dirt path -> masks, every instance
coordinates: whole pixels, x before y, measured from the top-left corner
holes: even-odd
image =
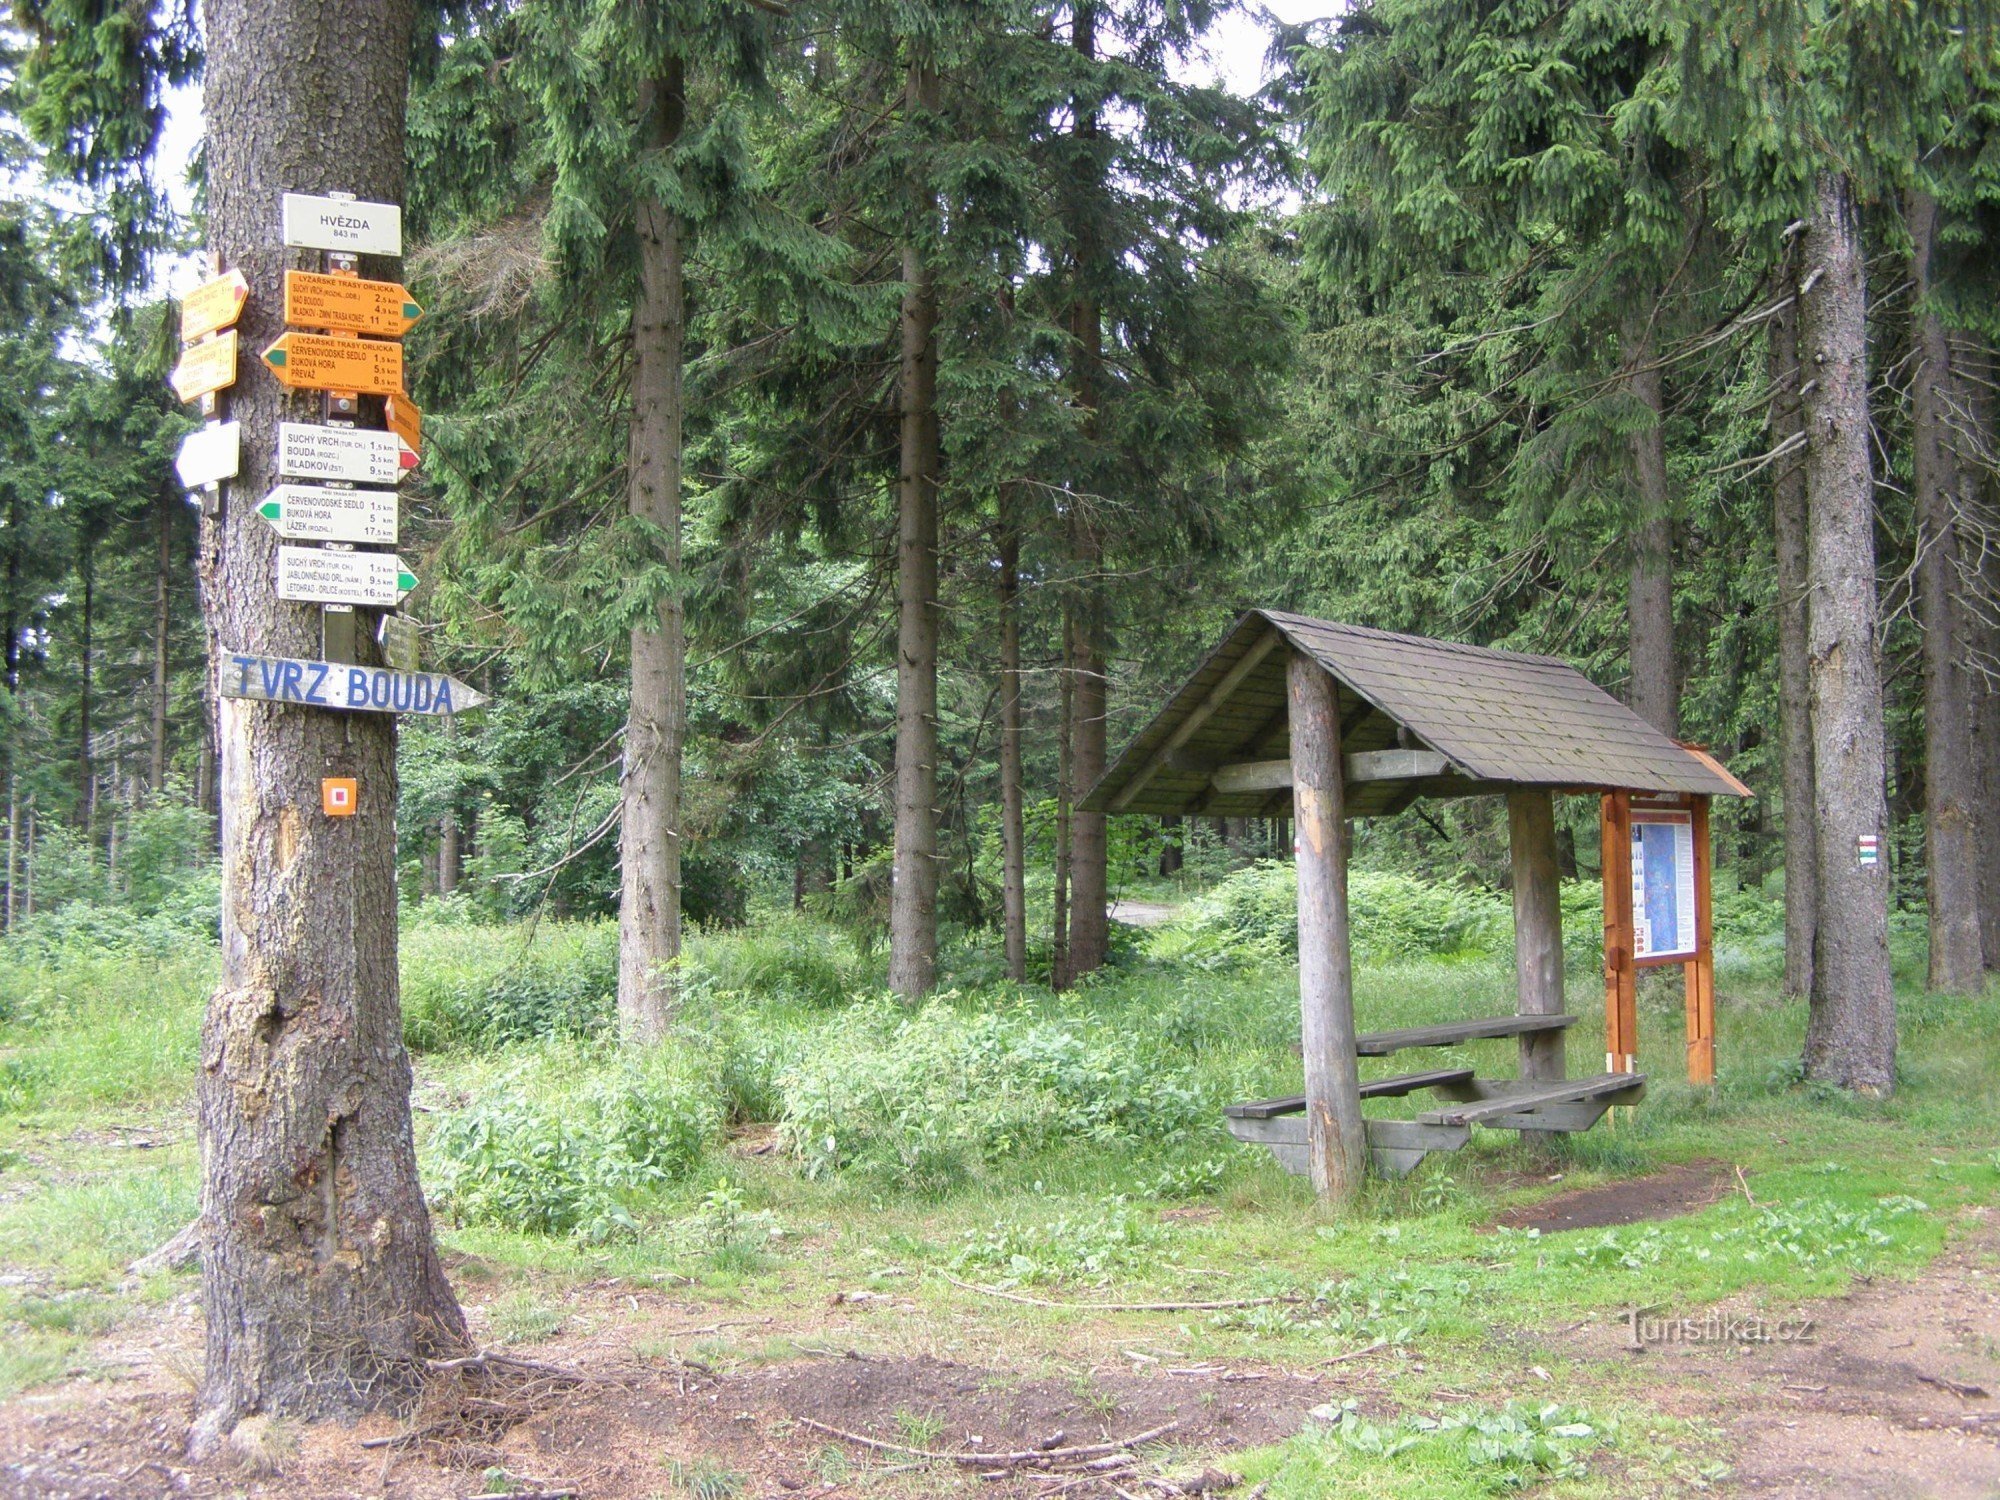
[[[1724,1490],[1787,1500],[1990,1500],[2000,1493],[2000,1253],[2000,1228],[1988,1218],[1975,1233],[1910,1281],[1863,1278],[1846,1297],[1778,1307],[1739,1297],[1708,1311],[1693,1327],[1673,1325],[1671,1308],[1640,1329],[1653,1335],[1634,1350],[1634,1330],[1624,1318],[1595,1321],[1570,1332],[1569,1352],[1641,1368],[1647,1396],[1659,1408],[1726,1431],[1731,1475]],[[1775,1336],[1759,1341],[1757,1319]]]
[[[1120,897],[1113,902],[1109,910],[1111,920],[1142,928],[1158,927],[1170,921],[1179,911],[1178,906],[1126,897]]]

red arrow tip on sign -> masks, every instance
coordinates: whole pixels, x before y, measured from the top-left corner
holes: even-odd
[[[420,461],[419,456],[406,445],[400,447],[399,456],[399,464],[402,469],[408,470],[417,467]]]

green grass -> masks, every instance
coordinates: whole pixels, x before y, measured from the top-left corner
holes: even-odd
[[[943,993],[928,1017],[853,999],[878,977],[847,939],[789,916],[743,936],[704,936],[695,948],[681,1030],[658,1063],[668,1094],[621,1088],[615,1047],[583,1026],[560,1040],[494,1040],[526,1016],[565,1029],[599,1002],[607,928],[415,929],[403,945],[404,986],[418,1058],[420,1154],[435,1186],[450,1122],[511,1094],[533,1107],[527,1130],[588,1129],[572,1159],[619,1165],[573,1233],[529,1233],[500,1214],[439,1222],[457,1285],[501,1342],[531,1344],[561,1333],[572,1287],[616,1276],[635,1294],[672,1288],[749,1320],[685,1352],[727,1366],[791,1357],[797,1346],[760,1319],[862,1287],[890,1297],[851,1337],[883,1356],[972,1321],[982,1362],[1008,1377],[1077,1379],[1080,1400],[1104,1400],[1076,1349],[1163,1337],[1157,1317],[1091,1317],[985,1299],[945,1279],[1030,1288],[1054,1300],[1284,1297],[1273,1306],[1173,1318],[1170,1345],[1189,1359],[1305,1365],[1385,1339],[1399,1356],[1374,1368],[1385,1393],[1366,1410],[1329,1409],[1291,1440],[1228,1461],[1284,1495],[1482,1495],[1525,1486],[1587,1496],[1712,1478],[1713,1438],[1663,1417],[1628,1367],[1565,1361],[1547,1333],[1639,1304],[1690,1312],[1732,1295],[1770,1309],[1923,1268],[1974,1208],[2000,1201],[2000,994],[1969,1001],[1918,994],[1900,949],[1902,1048],[1895,1096],[1869,1103],[1798,1086],[1804,1007],[1778,999],[1769,942],[1726,933],[1719,988],[1717,1087],[1682,1082],[1679,989],[1650,983],[1640,997],[1646,1103],[1537,1157],[1497,1131],[1401,1182],[1372,1182],[1352,1212],[1331,1218],[1263,1152],[1236,1144],[1220,1126],[1222,1102],[1298,1090],[1296,974],[1286,962],[1126,957],[1125,967],[1065,995],[994,983]],[[93,1340],[177,1279],[121,1290],[125,1265],[188,1222],[197,1197],[191,1095],[201,1005],[215,977],[212,950],[163,961],[96,955],[34,960],[0,954],[0,1266],[29,1280],[0,1297],[0,1396],[88,1367]],[[1748,1189],[1669,1223],[1543,1236],[1490,1229],[1500,1208],[1697,1159],[1741,1167]],[[1374,1029],[1510,1011],[1513,982],[1503,954],[1365,964],[1356,972],[1359,1024]],[[1570,1071],[1596,1072],[1602,1054],[1601,991],[1593,974],[1572,976]],[[747,1157],[728,1151],[724,1127],[784,1118],[795,1126],[784,1151]],[[1434,1054],[1505,1076],[1513,1071],[1513,1044],[1491,1041]],[[667,1474],[665,1494],[726,1493],[734,1474],[693,1466]],[[663,1144],[657,1102],[693,1089],[700,1104]],[[1538,1340],[1548,1388],[1522,1376],[1521,1340]],[[977,944],[957,950],[958,973],[981,971]],[[165,1143],[146,1152],[121,1144],[138,1132]],[[910,1410],[906,1432],[928,1430],[931,1412]]]

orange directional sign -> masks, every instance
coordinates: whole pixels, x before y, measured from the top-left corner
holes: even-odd
[[[401,284],[291,270],[286,273],[284,316],[287,323],[310,327],[400,338],[424,313]]]
[[[210,333],[232,326],[241,314],[249,293],[248,281],[240,271],[234,270],[191,291],[181,302],[181,336],[183,343],[192,343]]]
[[[201,396],[233,385],[237,377],[238,334],[232,329],[219,336],[186,348],[170,378],[173,389],[182,402],[191,402]]]
[[[287,388],[350,391],[366,394],[397,395],[403,390],[401,344],[392,342],[315,335],[289,331],[263,352],[263,359]]]
[[[388,428],[414,453],[421,454],[421,435],[423,414],[407,396],[398,393],[392,395],[385,405],[385,417]]]

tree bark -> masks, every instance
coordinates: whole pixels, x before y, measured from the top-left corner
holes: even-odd
[[[1302,1050],[1304,1062],[1309,1173],[1320,1201],[1340,1206],[1354,1199],[1362,1189],[1367,1157],[1359,1094],[1347,888],[1348,846],[1337,686],[1326,670],[1305,653],[1292,650],[1288,665],[1288,695],[1294,804],[1298,835],[1297,871]]]
[[[898,484],[898,611],[894,853],[891,900],[889,986],[897,994],[912,999],[927,994],[935,985],[937,942],[937,589],[939,434],[936,406],[936,290],[924,247],[913,237],[904,247],[901,319],[900,444]],[[925,61],[912,60],[906,74],[905,107],[912,115],[935,111],[938,100],[938,75]],[[913,207],[927,236],[937,210],[928,183],[912,182]]]
[[[1913,190],[1906,195],[1905,215],[1912,242],[1916,364],[1912,380],[1913,476],[1918,527],[1917,592],[1923,628],[1926,862],[1929,948],[1928,987],[1933,991],[1963,995],[1978,992],[1984,981],[1980,904],[1980,853],[1976,820],[1979,797],[1961,615],[1957,465],[1949,431],[1952,377],[1949,344],[1933,301],[1932,255],[1938,224],[1937,204],[1929,195]]]
[[[437,1260],[413,1150],[398,984],[395,882],[396,722],[390,715],[336,713],[229,698],[218,709],[223,864],[221,980],[204,1020],[199,1087],[207,1356],[190,1447],[206,1454],[246,1413],[324,1416],[398,1404],[417,1390],[429,1359],[466,1350],[466,1326]],[[205,112],[211,245],[224,265],[244,271],[253,289],[240,326],[243,350],[262,350],[281,332],[283,270],[306,259],[281,247],[280,193],[350,191],[367,200],[400,200],[413,0],[363,0],[333,8],[302,0],[206,0]],[[316,658],[321,644],[319,610],[275,598],[275,535],[254,510],[272,483],[278,419],[318,412],[316,397],[288,397],[248,352],[230,401],[243,426],[242,469],[218,515],[203,520],[200,556],[204,616],[212,659],[240,653]],[[323,776],[354,776],[360,791],[355,816],[322,818],[319,782]],[[367,259],[363,274],[393,279],[397,261]]]
[[[1073,496],[1068,526],[1077,600],[1069,614],[1072,685],[1071,800],[1087,792],[1104,773],[1107,759],[1108,699],[1105,660],[1105,616],[1102,579],[1104,547],[1090,495]],[[1102,189],[1096,157],[1100,121],[1093,101],[1077,98],[1073,132],[1078,181],[1072,206],[1076,288],[1070,311],[1071,400],[1082,414],[1081,437],[1089,454],[1099,437],[1100,369],[1103,357],[1101,312],[1097,297],[1104,253],[1100,235]],[[1101,968],[1109,952],[1107,815],[1071,807],[1068,972],[1072,978]],[[1073,8],[1072,48],[1082,59],[1095,60],[1097,4],[1081,0]],[[1084,462],[1082,473],[1094,474],[1095,462]]]
[[[1988,390],[1996,372],[1990,348],[1974,341],[1960,359],[1957,403],[1964,414],[1963,429],[1957,434],[1960,512],[1978,528],[1980,565],[1966,580],[1971,602],[1966,611],[1974,653],[1970,687],[1974,708],[1975,760],[1980,780],[1981,935],[1985,966],[1990,971],[2000,970],[2000,499],[1990,470],[1997,452]]]
[[[1801,999],[1812,992],[1814,927],[1817,913],[1817,862],[1808,633],[1808,524],[1804,454],[1796,449],[1779,460],[1773,487],[1776,565],[1781,793],[1784,813],[1785,947],[1783,993]],[[1804,436],[1800,394],[1797,300],[1769,320],[1770,437],[1773,448]],[[1799,280],[1794,273],[1787,278],[1795,299]]]
[[[1651,414],[1650,424],[1630,437],[1638,509],[1631,535],[1627,619],[1628,623],[1629,701],[1634,712],[1669,736],[1678,735],[1678,692],[1675,665],[1673,603],[1673,526],[1664,441],[1665,413],[1661,378],[1650,337],[1637,328],[1627,334],[1628,385],[1636,400]]]
[[[1013,518],[1008,485],[1002,485],[1000,501],[1003,510],[999,528],[1000,699],[1001,725],[999,768],[1001,804],[1003,938],[1007,977],[1019,983],[1026,980],[1025,850],[1019,604],[1019,533]]]
[[[657,197],[637,204],[638,273],[633,319],[633,358],[628,459],[628,513],[649,528],[659,563],[672,579],[657,606],[656,620],[631,631],[631,691],[621,779],[621,883],[618,1006],[622,1032],[631,1041],[650,1045],[664,1038],[679,993],[675,966],[681,947],[681,854],[679,830],[685,709],[685,645],[683,603],[680,592],[684,310],[685,292],[681,218]],[[642,83],[639,103],[648,154],[666,154],[681,136],[685,108],[683,66],[672,58],[659,76]]]
[[[180,500],[173,486],[163,484],[155,497],[156,519],[156,558],[148,786],[156,797],[163,789],[166,771],[169,672],[174,521]]]
[[[1814,981],[1804,1053],[1806,1077],[1874,1097],[1893,1091],[1897,1032],[1887,941],[1889,870],[1885,857],[1885,728],[1877,640],[1878,616],[1869,438],[1864,255],[1851,181],[1830,171],[1819,176],[1816,206],[1805,235],[1800,334],[1809,382],[1802,392],[1809,522],[1809,639],[1818,870]],[[1873,863],[1863,863],[1872,840]]]

